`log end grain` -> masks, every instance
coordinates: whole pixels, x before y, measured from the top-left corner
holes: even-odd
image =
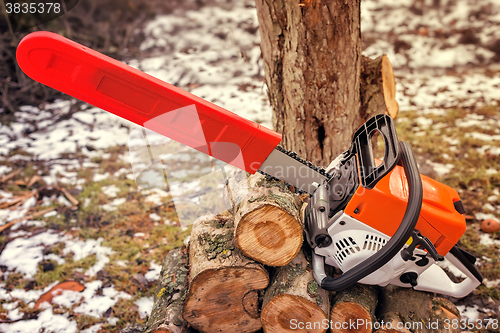
[[[397,115],[399,111],[399,106],[396,100],[395,94],[396,94],[395,78],[394,77],[393,68],[387,56],[383,54],[382,63],[382,74],[383,90],[384,98],[387,109],[387,113],[394,119]]]
[[[327,323],[328,318],[318,305],[299,296],[284,294],[272,298],[262,311],[261,318],[265,333],[301,332],[316,332],[321,333],[326,332],[325,323]],[[302,322],[304,329],[299,329]]]
[[[356,332],[363,333],[368,333],[372,331],[370,328],[371,327],[368,323],[372,323],[372,319],[368,310],[359,304],[352,302],[341,302],[343,303],[338,303],[333,306],[330,313],[330,320],[335,328],[336,326],[335,332],[341,333],[346,332],[352,332],[348,325],[347,328],[342,328],[342,324],[347,323],[363,323],[356,326]],[[338,323],[338,325],[334,324]]]
[[[266,204],[261,207],[245,215],[238,224],[235,234],[235,238],[236,244],[243,254],[261,263],[271,266],[283,266],[289,263],[298,253],[302,245],[303,240],[302,233],[302,229],[296,218],[291,215],[282,209],[273,205]]]
[[[254,332],[261,328],[261,324],[258,309],[258,298],[256,293],[250,292],[265,288],[270,281],[266,270],[247,267],[223,267],[225,268],[207,270],[197,275],[191,283],[190,290],[185,302],[183,312],[184,319],[190,323],[192,327],[204,332]]]

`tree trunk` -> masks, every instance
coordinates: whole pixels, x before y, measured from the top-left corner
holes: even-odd
[[[456,320],[460,321],[460,313],[452,303],[446,300],[439,298],[433,298],[432,294],[424,292],[417,292],[407,288],[402,288],[394,286],[388,286],[382,290],[378,312],[379,322],[384,323],[383,327],[375,332],[381,333],[390,333],[433,332],[437,333],[448,332],[458,333],[461,329],[445,329],[445,319],[450,320],[450,327],[452,321]],[[431,325],[435,322],[435,326]]]
[[[296,255],[302,246],[303,238],[303,233],[300,216],[300,209],[303,203],[298,195],[291,192],[284,182],[267,179],[258,173],[246,179],[246,192],[234,196],[243,196],[237,200],[241,202],[236,206],[235,223],[235,243],[243,254],[263,264],[271,266],[283,266],[290,262]],[[232,184],[232,188],[237,188],[238,184]]]
[[[311,268],[302,251],[287,265],[279,268],[278,268],[272,280],[271,286],[266,290],[263,301],[263,306],[261,318],[264,332],[268,333],[295,332],[326,332],[327,329],[329,308],[329,297],[328,292],[319,287],[313,277]]]
[[[153,308],[144,331],[146,333],[162,332],[171,333],[182,333],[189,332],[187,324],[182,317],[182,309],[187,292],[188,260],[188,249],[184,247],[181,249],[176,249],[172,250],[166,255],[164,259],[156,293],[155,295]]]
[[[353,1],[333,0],[256,0],[262,51],[270,100],[273,107],[275,130],[283,134],[282,145],[318,166],[326,166],[340,153],[347,149],[350,145],[352,134],[364,121],[360,113],[360,79],[361,57],[360,12],[360,0]]]
[[[333,305],[330,314],[330,319],[336,333],[352,332],[350,323],[356,323],[356,332],[363,333],[372,332],[373,322],[376,318],[375,313],[378,297],[378,288],[374,286],[355,284],[355,285],[347,289],[337,292],[333,301]],[[344,323],[350,324],[347,326],[343,326]]]
[[[257,291],[267,287],[269,280],[268,272],[260,265],[242,255],[240,251],[233,245],[233,218],[228,212],[215,216],[205,216],[198,219],[193,225],[190,241],[189,260],[191,267],[189,277],[190,285],[183,309],[183,317],[194,328],[202,332],[255,332],[261,328],[258,297]]]

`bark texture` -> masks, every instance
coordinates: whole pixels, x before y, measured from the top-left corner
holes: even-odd
[[[458,333],[461,329],[445,329],[445,319],[460,321],[460,314],[457,308],[449,301],[439,298],[433,298],[432,294],[424,292],[418,292],[411,289],[398,287],[389,285],[382,290],[380,300],[378,312],[379,322],[383,321],[385,324],[384,328],[377,330],[378,333],[413,333],[411,332],[434,333],[442,332],[451,333]],[[434,327],[428,323],[436,322],[438,325]],[[420,323],[424,325],[416,327],[414,323]],[[398,329],[398,322],[400,327]]]
[[[361,48],[360,21],[360,0],[351,1],[341,0],[256,0],[262,51],[270,100],[274,111],[274,129],[283,134],[282,145],[317,165],[325,166],[339,154],[350,146],[352,134],[364,121],[360,114],[360,82]]]
[[[202,332],[239,332],[244,333],[258,331],[261,327],[258,297],[257,291],[266,288],[269,282],[268,272],[259,264],[250,259],[243,256],[233,243],[234,224],[232,215],[227,213],[215,216],[205,216],[198,219],[193,225],[190,241],[189,259],[191,267],[189,278],[190,285],[183,309],[183,318],[194,328]]]
[[[267,179],[258,173],[244,180],[247,191],[235,194],[239,202],[235,210],[235,243],[243,254],[263,264],[271,266],[282,266],[287,264],[296,256],[302,245],[303,237],[300,214],[302,203],[300,196],[290,191],[288,187],[284,182]],[[238,188],[236,184],[231,188]],[[240,181],[240,189],[242,184]]]
[[[316,282],[313,277],[311,268],[302,250],[288,265],[278,268],[272,280],[271,286],[267,289],[264,295],[262,312],[261,317],[263,328],[266,333],[277,332],[326,332],[323,321],[328,319],[329,308],[329,297],[328,292],[321,288]],[[303,322],[303,327],[298,325]]]
[[[171,250],[165,257],[163,262],[157,289],[154,299],[154,303],[152,311],[144,330],[145,333],[163,332],[172,333],[182,333],[189,332],[187,324],[182,317],[182,309],[187,291],[189,262],[188,264],[188,248],[184,248]]]
[[[330,314],[330,319],[332,323],[349,323],[353,322],[360,323],[364,323],[357,327],[359,333],[372,332],[371,326],[376,318],[375,315],[375,311],[378,299],[378,288],[374,286],[356,284],[351,287],[336,293],[333,301],[333,305]],[[344,328],[339,324],[334,331],[340,333],[353,331],[350,327]]]

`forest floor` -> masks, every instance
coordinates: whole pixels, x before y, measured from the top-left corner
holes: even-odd
[[[0,332],[35,332],[45,327],[45,332],[113,332],[132,324],[144,325],[151,308],[162,259],[170,249],[180,246],[190,232],[189,226],[179,223],[172,197],[161,187],[145,189],[137,186],[135,178],[142,165],[131,163],[129,147],[136,126],[101,110],[50,91],[44,103],[4,104],[0,110],[0,226],[13,225],[0,233]],[[479,225],[487,218],[500,219],[500,97],[500,11],[492,1],[421,1],[363,0],[362,5],[362,27],[365,55],[373,57],[386,53],[394,66],[397,83],[397,98],[401,110],[396,121],[400,139],[410,143],[417,155],[421,172],[457,189],[466,207],[467,230],[459,244],[479,258],[477,264],[486,282],[470,295],[455,302],[466,319],[500,318],[500,234],[483,233]],[[265,126],[272,128],[271,110],[264,85],[255,5],[252,0],[180,2],[178,8],[161,8],[162,15],[144,17],[142,21],[130,23],[139,31],[128,41],[95,42],[96,48],[146,72]],[[54,297],[41,296],[68,279],[76,282]],[[90,37],[72,32],[76,39],[94,46]],[[122,36],[118,27],[113,27],[115,35]]]

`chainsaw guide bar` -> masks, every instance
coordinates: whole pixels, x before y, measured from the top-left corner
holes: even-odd
[[[286,149],[278,145],[272,153],[271,153],[258,170],[259,173],[263,174],[266,178],[278,181],[283,181],[288,185],[294,187],[296,193],[307,193],[311,196],[318,186],[331,179],[332,175],[329,174],[324,168],[316,166],[310,162],[297,156],[295,152]],[[308,168],[305,174],[300,172],[304,167]],[[293,170],[293,175],[288,172]]]

